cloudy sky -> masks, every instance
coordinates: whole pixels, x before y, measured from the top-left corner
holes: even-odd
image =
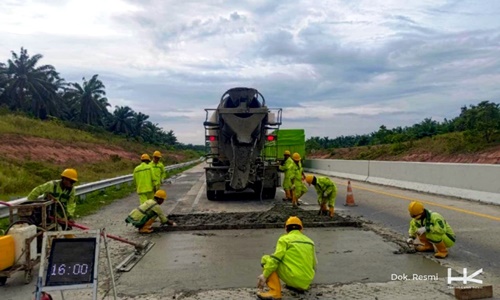
[[[143,112],[167,131],[172,129],[181,143],[204,144],[204,108],[215,108],[224,92],[231,87],[255,87],[265,96],[268,106],[283,108],[283,128],[305,128],[307,137],[316,136],[334,138],[338,136],[371,133],[384,124],[387,128],[410,126],[429,117],[439,122],[458,116],[461,107],[487,100],[500,103],[500,1],[480,0],[304,0],[300,1],[226,0],[182,0],[0,0],[0,60],[4,62],[11,57],[10,51],[26,47],[31,55],[39,53],[45,56],[40,63],[53,65],[67,81],[78,82],[97,73],[105,85],[111,107],[127,105],[137,112]]]

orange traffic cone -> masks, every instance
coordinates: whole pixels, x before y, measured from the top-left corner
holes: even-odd
[[[350,181],[348,181],[347,189],[346,202],[344,205],[345,206],[358,206],[355,203],[354,198]]]

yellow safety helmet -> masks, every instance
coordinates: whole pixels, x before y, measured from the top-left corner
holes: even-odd
[[[408,209],[411,217],[414,218],[424,213],[424,207],[422,203],[417,201],[412,201],[409,205]]]
[[[72,168],[67,168],[69,169],[65,169],[61,174],[61,177],[64,177],[69,179],[75,182],[79,181],[78,180],[77,176],[77,172],[76,170]]]
[[[157,151],[154,151],[153,156],[154,157],[162,158],[160,157],[162,157],[161,152]]]
[[[154,197],[157,197],[163,199],[164,201],[167,197],[166,191],[162,190],[158,190],[154,195]]]
[[[288,225],[299,225],[301,230],[303,229],[303,225],[301,220],[296,216],[290,216],[286,222],[285,226],[285,230]]]
[[[314,175],[309,175],[311,174],[307,175],[306,175],[305,179],[306,183],[308,183],[310,185],[312,184],[314,177]]]
[[[284,155],[286,155],[290,156],[291,154],[292,153],[288,150],[285,150],[284,153]]]
[[[299,153],[295,152],[294,154],[293,152],[292,159],[295,161],[300,161],[301,159],[301,157]]]
[[[151,159],[149,155],[147,154],[142,154],[141,157],[141,161],[144,160],[152,161],[151,160]]]

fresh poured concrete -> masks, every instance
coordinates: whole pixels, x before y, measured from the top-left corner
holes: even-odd
[[[171,232],[151,238],[158,244],[128,273],[124,273],[120,278],[117,288],[120,295],[137,295],[139,290],[141,295],[154,294],[161,290],[163,295],[168,295],[181,290],[217,289],[255,287],[256,278],[261,272],[260,259],[263,254],[270,254],[274,251],[275,243],[284,230],[274,229],[264,230],[238,230],[191,232]],[[304,232],[315,242],[318,262],[317,271],[313,284],[326,284],[360,282],[388,282],[392,280],[399,281],[403,280],[405,275],[407,280],[412,280],[419,276],[432,275],[442,281],[447,275],[447,269],[419,254],[392,254],[398,249],[396,245],[387,242],[373,232],[354,228],[331,228],[327,229],[307,228]]]

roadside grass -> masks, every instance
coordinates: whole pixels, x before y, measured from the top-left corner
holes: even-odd
[[[84,197],[80,197],[77,199],[76,218],[79,218],[93,214],[97,212],[102,208],[112,203],[116,200],[126,197],[136,192],[136,187],[132,184],[125,183],[118,186],[112,187],[91,193],[88,194]],[[195,166],[196,164],[193,165],[168,171],[166,177],[169,178]],[[5,230],[9,225],[9,218],[0,218],[0,235],[3,234],[2,230]],[[127,218],[123,215],[123,219]]]

